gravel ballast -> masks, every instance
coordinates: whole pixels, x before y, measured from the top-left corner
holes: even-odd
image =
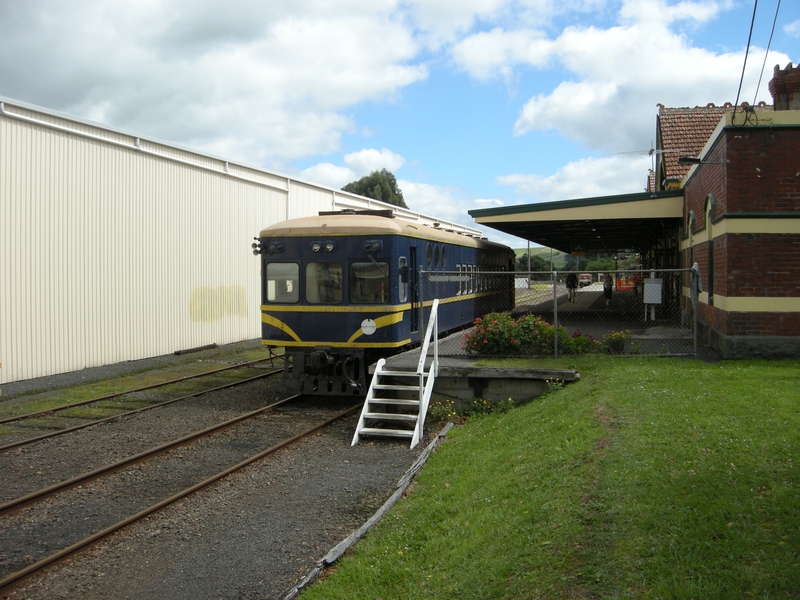
[[[335,546],[366,522],[396,490],[397,483],[425,449],[428,440],[409,450],[407,441],[391,440],[364,441],[351,448],[350,444],[358,415],[353,415],[260,461],[134,525],[21,583],[10,597],[14,599],[84,598],[88,600],[114,598],[169,598],[177,600],[204,598],[281,598]],[[235,388],[222,394],[243,394]]]

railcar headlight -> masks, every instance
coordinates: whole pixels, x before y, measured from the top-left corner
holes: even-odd
[[[364,243],[364,250],[368,253],[375,253],[379,252],[382,248],[382,240],[369,240]]]
[[[280,253],[284,251],[284,245],[280,242],[271,241],[263,245],[259,245],[259,249],[263,252],[264,251],[271,255],[276,253]]]
[[[311,248],[312,252],[316,253],[320,252],[322,248],[322,244],[319,242],[312,242],[311,244]]]
[[[336,247],[334,242],[330,241],[326,241],[324,245],[325,252],[334,252],[335,248]]]

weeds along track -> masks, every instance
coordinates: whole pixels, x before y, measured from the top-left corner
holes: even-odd
[[[254,369],[264,366],[267,359],[259,359],[125,390],[70,402],[70,391],[64,392],[62,398],[44,400],[49,406],[45,409],[26,413],[0,416],[0,453],[42,440],[72,432],[94,425],[118,419],[185,400],[259,379],[280,374],[283,369],[273,369],[253,375]]]
[[[34,573],[205,487],[334,422],[357,411],[361,405],[347,406],[345,401],[320,403],[303,397],[293,396],[205,429],[106,464],[57,483],[9,500],[0,506],[0,596]],[[12,484],[27,476],[18,470],[8,479]]]

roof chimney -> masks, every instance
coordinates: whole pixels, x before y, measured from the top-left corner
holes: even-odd
[[[779,65],[775,65],[773,78],[769,83],[769,90],[773,98],[773,106],[774,110],[800,110],[800,68],[794,69],[791,61],[784,70],[780,70]]]

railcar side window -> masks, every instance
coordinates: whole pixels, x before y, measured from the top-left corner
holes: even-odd
[[[436,245],[434,251],[434,265],[437,267],[441,266],[440,265],[440,249],[439,245]]]
[[[407,301],[408,297],[408,282],[409,276],[406,257],[399,257],[398,262],[398,278],[399,302],[403,303]]]
[[[464,287],[463,282],[461,277],[462,267],[461,263],[456,265],[457,279],[457,295],[462,295]]]
[[[351,262],[349,279],[350,293],[350,299],[351,303],[378,304],[388,303],[390,286],[389,273],[389,265],[385,262],[368,262]]]
[[[272,262],[266,264],[267,302],[282,303],[296,303],[299,299],[299,264],[290,262]]]
[[[430,243],[427,244],[426,253],[426,259],[427,267],[430,268],[432,267],[432,262],[433,258],[432,255],[432,247]]]
[[[343,272],[341,263],[335,262],[315,262],[306,264],[306,301],[312,304],[337,304],[342,302]]]
[[[445,246],[442,246],[441,253],[441,261],[442,267],[446,267],[447,265],[446,254],[446,250]]]

